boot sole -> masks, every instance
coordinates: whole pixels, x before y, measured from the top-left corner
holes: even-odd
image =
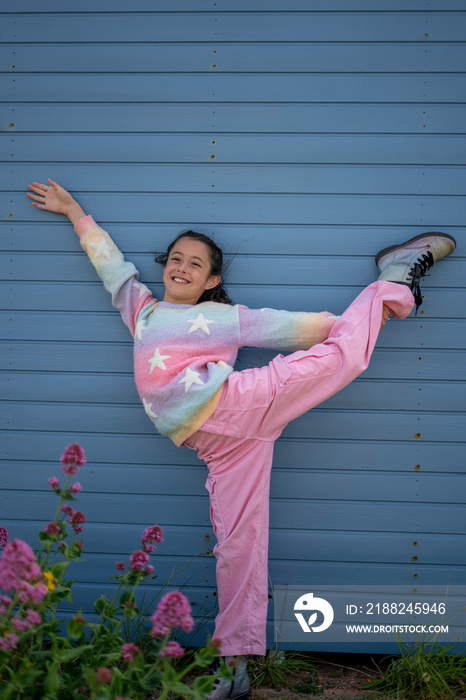
[[[426,238],[434,236],[442,238],[453,242],[455,248],[456,246],[456,241],[451,235],[440,232],[430,232],[418,235],[400,244],[387,247],[378,252],[375,258],[376,265],[378,265],[379,260],[385,255],[401,248],[409,244],[420,240]]]

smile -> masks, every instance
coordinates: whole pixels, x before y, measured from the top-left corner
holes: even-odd
[[[172,280],[177,283],[186,284],[188,283],[188,281],[178,277],[173,277]]]

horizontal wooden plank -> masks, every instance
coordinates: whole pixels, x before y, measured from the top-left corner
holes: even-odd
[[[185,14],[167,12],[123,13],[100,12],[67,14],[57,13],[4,14],[2,21],[4,35],[18,43],[29,42],[33,39],[42,42],[82,42],[85,36],[86,42],[145,41],[155,42],[228,41],[367,41],[368,37],[373,41],[462,41],[464,36],[466,12],[428,12],[424,6],[424,12],[393,12],[360,12],[356,15],[351,12],[266,12],[262,11],[248,12],[192,12]]]
[[[77,134],[71,135],[57,134],[51,137],[32,134],[0,135],[6,161],[24,161],[29,163],[54,161],[58,162],[91,163],[103,162],[158,163],[206,163],[211,162],[248,164],[252,163],[359,164],[376,164],[460,165],[465,163],[466,139],[465,135],[401,135],[339,134],[310,136],[305,134],[275,135],[226,135],[172,134],[138,134],[128,133],[122,138],[120,134]]]
[[[105,405],[122,403],[128,405],[140,405],[132,374],[90,373],[75,373],[66,375],[52,372],[0,372],[0,393],[6,399],[16,401],[49,401],[53,402],[68,401],[98,403]],[[350,386],[325,402],[322,406],[329,409],[338,409],[432,411],[459,411],[466,410],[466,388],[463,382],[423,382],[414,377],[412,381],[380,381],[364,379],[352,382]]]
[[[381,226],[363,225],[359,226],[301,225],[283,226],[276,224],[213,224],[205,221],[192,224],[216,240],[227,256],[261,254],[266,250],[271,255],[350,255],[375,255],[376,251],[397,241],[402,241],[426,231],[426,226]],[[47,217],[44,222],[41,211],[35,220],[27,222],[0,222],[0,250],[10,251],[67,252],[83,252],[68,220],[63,217]],[[167,246],[187,225],[180,222],[161,224],[128,221],[121,223],[127,212],[122,209],[119,222],[110,222],[98,219],[102,227],[108,230],[119,246],[131,258],[136,252],[148,255],[149,251],[166,250]],[[442,230],[456,238],[458,245],[458,255],[466,243],[466,233],[463,226],[457,227],[442,226]],[[29,166],[29,177],[24,178],[23,184],[36,179],[44,181],[47,176],[47,170],[35,177],[34,168]],[[83,180],[84,166],[74,165],[78,175],[82,174],[81,187]],[[86,195],[78,191],[72,194],[84,203]],[[442,264],[451,262],[454,258],[450,258]]]
[[[334,435],[327,439],[322,436],[301,438],[295,441],[281,436],[275,446],[274,467],[313,470],[327,469],[341,471],[380,471],[464,473],[464,446],[460,443],[424,443],[418,440],[407,442],[397,441],[387,433],[379,440],[369,435],[360,441],[344,440]],[[77,440],[84,446],[88,460],[88,469],[93,469],[94,464],[111,469],[116,465],[122,465],[130,472],[139,465],[159,465],[188,466],[199,470],[201,480],[205,478],[205,466],[192,449],[178,448],[168,439],[154,433],[146,435],[123,435],[85,432],[74,428],[68,433],[58,433],[52,429],[41,432],[15,430],[3,434],[5,464],[9,466],[12,460],[16,469],[22,469],[25,463],[37,462],[39,454],[45,466],[43,473],[49,475],[60,473],[59,457],[66,445]]]
[[[82,343],[47,340],[38,342],[25,331],[26,340],[22,342],[11,341],[0,343],[0,366],[3,370],[14,371],[24,370],[69,372],[125,373],[131,377],[133,372],[132,349],[131,344],[89,343],[84,347]],[[448,329],[448,324],[444,324],[444,330],[436,333],[432,344],[449,346],[447,350],[432,350],[425,346],[411,350],[399,349],[401,342],[396,342],[397,334],[385,332],[379,340],[368,368],[363,375],[365,379],[449,380],[464,381],[466,377],[462,336],[457,338],[458,349],[450,349],[454,343]],[[266,365],[273,357],[276,352],[254,349],[242,349],[239,353],[235,367],[238,371],[250,367]],[[393,350],[383,349],[392,342]],[[405,346],[410,338],[408,333],[404,340]],[[79,329],[75,329],[74,337],[79,334]],[[404,323],[407,332],[411,327]],[[45,327],[42,332],[47,335]]]
[[[238,254],[233,260],[226,275],[227,285],[241,285],[268,284],[272,280],[278,280],[280,285],[306,285],[311,281],[312,285],[326,286],[338,269],[338,283],[345,286],[354,284],[360,281],[369,283],[377,278],[379,273],[372,255],[364,258],[347,258],[337,255],[332,257],[316,256],[271,256],[267,255],[245,256]],[[48,282],[52,283],[65,282],[95,282],[96,273],[88,258],[80,252],[75,254],[61,253],[15,253],[0,253],[0,280],[13,281]],[[452,280],[456,280],[456,286],[463,286],[462,274],[464,269],[463,259],[453,257],[438,264],[430,276],[423,281],[423,289],[428,290],[432,287],[448,287]],[[162,285],[162,266],[155,263],[152,255],[134,254],[130,256],[145,283],[151,285]]]
[[[197,621],[193,632],[182,634],[181,638],[177,636],[179,643],[184,645],[189,638],[189,646],[205,646],[207,639],[207,635],[212,636],[217,605],[215,580],[209,574],[208,584],[194,586],[190,584],[190,569],[184,571],[171,582],[169,587],[164,588],[165,584],[160,573],[151,578],[136,591],[136,601],[143,614],[152,615],[163,594],[171,590],[182,590],[183,594],[187,596],[192,607],[192,616]],[[81,610],[88,622],[96,622],[94,603],[101,593],[111,600],[116,590],[116,583],[112,585],[107,583],[107,573],[114,572],[110,562],[105,562],[105,573],[97,574],[97,580],[81,583],[81,566],[73,567],[73,575],[78,579],[73,586],[73,605],[71,609],[65,602],[57,619],[68,621],[68,616],[74,611]],[[96,582],[98,586],[98,594],[96,590]],[[211,562],[213,568],[215,562]]]
[[[455,11],[464,9],[463,0],[378,0],[375,6],[373,0],[353,0],[349,9],[347,0],[313,0],[311,8],[308,0],[287,0],[285,12],[300,11],[351,11],[355,12],[376,10],[380,12],[389,11]],[[63,5],[61,0],[42,0],[40,9],[42,13],[55,12],[76,14],[76,12],[94,13],[100,11],[92,0],[81,0],[78,11],[73,5]],[[196,0],[195,12],[232,12],[231,0]],[[193,12],[192,0],[157,0],[157,12]],[[112,12],[145,12],[154,10],[153,0],[138,0],[138,5],[129,9],[125,0],[112,0]],[[234,11],[263,11],[263,0],[234,0]],[[21,0],[20,13],[38,13],[37,3],[32,0]],[[280,12],[284,11],[283,0],[268,0],[267,10]],[[8,10],[0,10],[0,14],[11,13],[18,9],[14,3]]]
[[[118,319],[117,312],[113,310],[110,296],[99,283],[68,283],[0,282],[0,295],[3,299],[3,308],[11,313],[15,311],[83,312],[110,312]],[[304,310],[317,311],[328,310],[335,314],[341,314],[361,291],[362,287],[329,287],[293,286],[275,287],[271,285],[230,285],[229,292],[236,303],[255,308],[269,307],[300,311]],[[418,319],[429,318],[463,318],[466,301],[466,290],[462,288],[442,289],[429,289],[425,288],[423,306],[418,313]],[[115,321],[114,329],[118,336],[109,336],[107,340],[123,339],[121,324]],[[156,298],[162,298],[162,288],[154,285],[153,290]],[[23,320],[12,316],[12,323],[17,323]],[[99,322],[98,316],[94,316],[90,323]],[[456,341],[452,341],[450,347],[456,347]],[[16,338],[24,337],[24,334],[12,336]]]
[[[204,646],[214,631],[214,620],[217,609],[217,604],[215,580],[203,585],[194,586],[189,583],[189,574],[185,572],[185,577],[178,580],[164,590],[164,583],[161,577],[151,577],[136,590],[136,599],[143,614],[152,615],[162,595],[169,590],[181,590],[187,596],[192,607],[192,614],[196,622],[193,632],[177,634],[177,639],[182,645],[191,646]],[[116,590],[116,582],[108,584],[108,574],[114,571],[111,561],[104,561],[101,573],[97,572],[97,578],[89,580],[86,563],[81,561],[71,566],[69,571],[76,581],[73,586],[73,606],[65,602],[59,608],[57,619],[65,624],[69,622],[70,618],[79,611],[84,614],[87,623],[99,623],[100,619],[95,612],[94,603],[101,593],[111,599]],[[270,629],[270,644],[273,645],[273,629]],[[135,622],[136,641],[140,633]]]
[[[466,189],[466,169],[460,166],[372,165],[298,165],[280,164],[258,165],[222,164],[218,165],[200,164],[96,164],[76,166],[71,164],[38,165],[35,180],[42,181],[41,174],[45,172],[53,173],[55,181],[66,184],[79,200],[80,192],[177,192],[270,193],[343,194],[454,195],[463,195]],[[11,165],[0,165],[0,177],[10,190],[25,192],[31,170],[31,164],[17,163],[12,173]]]
[[[338,423],[338,436],[344,439],[363,439],[369,435],[377,439],[384,439],[388,432],[394,440],[424,440],[430,442],[462,442],[462,436],[466,428],[466,415],[462,413],[445,413],[441,414],[408,412],[391,412],[387,414],[383,412],[333,410],[329,411],[318,408],[305,414],[288,424],[282,435],[292,438],[315,437],[320,436],[328,438],[335,433],[335,427]]]
[[[256,194],[190,194],[166,193],[162,194],[136,193],[126,194],[123,202],[120,194],[102,195],[88,194],[80,200],[85,209],[93,212],[97,221],[111,221],[121,216],[121,211],[135,221],[146,222],[155,220],[159,222],[179,220],[181,213],[194,225],[196,221],[211,220],[212,225],[223,222],[302,225],[306,223],[340,225],[422,225],[429,230],[442,230],[442,226],[459,226],[463,220],[465,197],[441,195],[384,196],[380,195],[324,195],[284,194],[278,195]],[[0,203],[4,221],[12,217],[27,221],[44,220],[56,220],[57,215],[51,212],[39,211],[31,205],[31,201],[23,193],[0,194]]]
[[[466,71],[466,55],[462,44],[436,42],[427,46],[421,42],[352,43],[348,42],[279,43],[273,44],[263,41],[252,43],[242,42],[240,51],[237,44],[215,43],[89,43],[83,44],[73,43],[0,45],[0,65],[9,67],[14,72],[54,73],[75,72],[78,66],[80,73],[105,73],[200,72],[285,73],[378,72],[445,72],[452,73]]]
[[[463,506],[430,504],[377,502],[316,501],[311,499],[294,500],[292,510],[288,501],[284,499],[273,499],[270,505],[271,527],[293,529],[308,526],[310,518],[319,525],[318,530],[347,530],[347,524],[351,523],[352,529],[385,532],[412,532],[460,535],[466,533],[466,525]],[[80,503],[89,522],[110,523],[120,524],[120,513],[125,512],[131,513],[131,522],[145,526],[152,521],[156,511],[159,524],[165,525],[206,525],[209,521],[208,497],[163,497],[134,495],[100,494],[87,494]],[[43,504],[39,503],[35,495],[27,492],[8,492],[0,494],[0,501],[2,512],[6,518],[17,517],[18,512],[27,513],[27,517],[34,520],[47,518]]]
[[[0,75],[0,90],[4,101],[31,102],[96,102],[100,103],[127,102],[236,102],[316,102],[425,103],[464,102],[466,95],[466,75],[453,73],[447,74],[372,74],[334,73],[312,74],[283,74],[249,73],[246,80],[243,74],[217,73],[213,71],[208,74],[177,73],[97,74],[34,74],[19,73],[13,78],[4,74]]]
[[[313,500],[352,501],[365,501],[435,503],[466,503],[466,474],[444,474],[440,464],[438,474],[430,474],[419,471],[403,472],[356,472],[348,470],[332,470],[280,468],[275,464],[271,481],[271,499],[289,499],[292,504],[295,499],[308,498]],[[156,496],[204,496],[207,471],[185,467],[154,467],[132,466],[130,479],[127,466],[110,468],[94,463],[91,468],[82,469],[77,478],[84,488],[79,500],[83,499],[83,509],[87,494],[105,493],[143,495],[156,491]],[[47,477],[56,472],[50,466],[34,463],[17,468],[16,463],[2,464],[0,483],[4,491],[32,491],[52,509],[56,500],[47,483]],[[461,551],[466,547],[464,542]]]
[[[116,132],[206,132],[213,135],[221,132],[278,133],[373,133],[460,133],[464,131],[466,104],[433,104],[424,102],[420,104],[345,104],[344,109],[338,103],[267,103],[231,103],[225,104],[217,102],[195,103],[157,104],[139,103],[127,104],[120,101],[111,106],[111,117],[103,105],[88,103],[59,104],[36,103],[33,110],[25,103],[0,103],[1,129],[11,133],[28,132]]]
[[[442,566],[424,565],[405,564],[388,566],[381,563],[374,563],[369,571],[366,563],[352,562],[351,568],[346,564],[347,574],[343,562],[322,562],[313,560],[296,562],[271,559],[269,566],[272,584],[281,584],[292,581],[294,585],[306,584],[355,585],[389,585],[412,584],[414,573],[418,584],[441,585],[461,585],[466,571],[460,566],[448,565],[448,569]],[[186,558],[178,557],[156,556],[153,560],[156,567],[156,579],[148,581],[140,587],[146,595],[146,605],[150,605],[151,598],[156,595],[160,586],[169,581],[171,588],[181,587],[194,594],[194,599],[200,606],[202,589],[205,595],[210,597],[215,586],[215,562],[213,557],[200,557],[191,562]],[[68,571],[70,576],[77,579],[81,592],[86,587],[90,590],[90,584],[101,583],[105,589],[108,584],[108,576],[114,572],[115,557],[103,554],[94,557],[91,553],[85,561],[73,562]],[[90,611],[96,597],[95,586],[90,591]],[[173,578],[174,572],[180,572]],[[296,564],[300,567],[298,572]]]
[[[283,436],[290,438],[321,438],[328,439],[337,435],[341,440],[362,440],[367,439],[384,440],[388,435],[393,441],[464,442],[466,434],[466,414],[456,412],[440,413],[397,410],[388,412],[383,411],[328,409],[318,407],[295,419],[284,428]],[[154,429],[153,424],[139,406],[116,405],[78,404],[59,402],[38,402],[22,403],[5,401],[2,408],[9,430],[55,431],[68,433],[78,426],[80,432],[139,435],[150,434]]]
[[[171,579],[172,588],[188,585],[196,587],[208,586],[215,587],[215,561],[213,556],[200,556],[190,563],[187,556],[162,556],[153,556],[152,562],[156,569],[156,579],[148,582],[144,588],[147,596],[152,591],[151,597],[155,595],[159,586],[164,584]],[[93,555],[86,556],[86,561],[73,563],[68,570],[69,575],[74,578],[78,576],[81,583],[91,583],[101,581],[107,583],[109,576],[115,572],[115,564],[116,558],[103,553],[97,556]],[[94,594],[94,600],[99,596]]]
[[[306,559],[324,562],[353,562],[409,564],[416,555],[419,568],[429,564],[440,564],[444,562],[461,566],[465,559],[465,541],[461,536],[428,534],[365,532],[354,533],[348,530],[343,532],[302,530],[289,531],[272,528],[270,533],[269,558],[288,565],[290,559],[295,559],[289,548],[289,540],[292,535],[298,552],[306,552],[306,557],[301,558],[300,563],[306,565]],[[126,559],[138,544],[142,531],[141,527],[129,523],[124,528],[96,523],[87,523],[84,540],[86,557],[93,554],[105,554]],[[164,556],[204,556],[215,540],[211,527],[193,527],[187,528],[172,526],[164,529],[164,543],[158,546],[153,559],[154,563]],[[31,531],[38,531],[44,527],[44,521],[27,521],[15,519],[6,523],[11,537],[31,541]],[[189,562],[182,575],[189,576],[191,566]]]
[[[88,554],[104,554],[127,558],[139,545],[144,527],[130,523],[126,523],[124,528],[109,524],[90,523],[86,523],[84,539],[84,551]],[[199,557],[208,556],[208,550],[212,548],[215,539],[210,523],[206,526],[186,528],[177,526],[163,527],[164,537],[164,542],[157,545],[156,552],[153,556],[154,564],[161,556],[173,557],[190,555]],[[44,520],[33,520],[27,521],[17,518],[8,522],[7,528],[11,537],[19,538],[31,541],[31,532],[40,531],[44,526]],[[399,541],[401,548],[409,552],[409,536],[403,535],[395,535],[393,542]],[[303,537],[306,533],[298,531],[297,535]],[[386,540],[390,542],[389,536],[384,536]],[[154,524],[152,520],[147,525]],[[49,504],[52,511],[54,506]],[[286,548],[283,552],[286,557]],[[437,538],[446,540],[448,538]]]

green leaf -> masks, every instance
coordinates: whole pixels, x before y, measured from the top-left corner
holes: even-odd
[[[64,600],[67,600],[67,603],[68,601],[71,607],[73,604],[73,600],[72,598],[73,594],[71,590],[72,589],[69,589],[67,594],[64,596]]]
[[[91,645],[86,644],[84,645],[80,645],[71,649],[70,649],[61,655],[61,661],[66,662],[76,658],[82,655],[85,651],[90,649]]]
[[[118,605],[122,608],[126,602],[135,602],[135,597],[131,591],[129,590],[125,590],[120,597]]]
[[[153,690],[157,689],[160,685],[163,677],[162,673],[154,666],[146,675],[144,675],[140,681],[142,687],[147,690]]]
[[[67,626],[67,630],[70,637],[75,639],[79,637],[83,632],[83,622],[79,622],[74,618],[68,622]]]
[[[15,685],[21,688],[25,688],[29,686],[32,682],[44,674],[43,670],[38,670],[33,668],[25,669],[24,668],[19,671],[13,676],[12,681]]]
[[[45,681],[45,690],[52,695],[56,693],[58,689],[60,684],[59,673],[59,660],[55,660],[48,664],[47,663],[47,668],[48,672]]]
[[[62,492],[62,496],[63,500],[72,501],[77,501],[78,499],[71,494],[71,492],[67,490],[63,490]]]
[[[195,653],[194,658],[197,667],[202,668],[206,668],[213,662],[216,657],[214,650],[210,647],[205,647],[200,649]]]
[[[40,531],[38,536],[39,540],[39,541],[43,542],[50,539],[50,536],[44,531]]]
[[[192,689],[192,688],[180,682],[171,688],[171,689],[174,694],[175,692],[177,697],[180,696],[192,696],[195,694]]]
[[[165,684],[171,687],[178,682],[178,675],[168,661],[164,669],[163,674],[164,684]]]
[[[214,687],[215,681],[215,677],[211,676],[202,676],[195,679],[193,684],[193,688],[204,696],[209,695],[212,691]]]
[[[121,657],[121,652],[120,650],[117,652],[113,652],[105,654],[99,657],[99,666],[103,666],[106,667],[111,665],[117,662]]]
[[[102,594],[99,597],[94,603],[94,608],[96,612],[100,615],[105,608],[110,604],[110,600],[107,597]]]
[[[69,561],[66,560],[55,563],[48,568],[49,572],[50,570],[56,578],[60,578],[68,566],[68,562]]]

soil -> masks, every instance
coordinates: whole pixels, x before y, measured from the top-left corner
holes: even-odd
[[[354,654],[322,654],[309,655],[310,672],[303,671],[290,675],[289,683],[295,690],[288,688],[264,688],[254,689],[251,696],[251,700],[327,700],[385,700],[385,694],[362,687],[381,677],[381,670],[386,667],[385,657],[380,655]]]

